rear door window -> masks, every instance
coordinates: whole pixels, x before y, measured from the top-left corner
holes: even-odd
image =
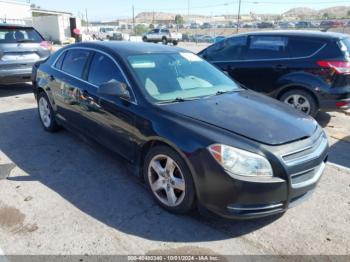
[[[350,58],[350,38],[345,38],[343,39],[339,42],[341,50],[345,55],[346,57]]]
[[[315,39],[307,39],[303,38],[291,37],[289,40],[288,46],[289,52],[292,58],[305,57],[306,57],[310,56],[314,54],[323,47],[325,43],[323,41]]]
[[[61,70],[63,63],[66,53],[67,52],[63,52],[58,59],[55,64],[54,67],[60,70]]]
[[[27,43],[25,42],[32,43],[39,43],[43,41],[44,40],[36,30],[32,28],[11,27],[1,27],[0,30],[0,43]]]
[[[66,53],[62,66],[62,71],[63,71],[76,77],[81,78],[82,78],[83,73],[86,63],[88,60],[90,53],[89,51],[85,50],[73,49],[75,50],[70,50]]]
[[[121,82],[125,82],[125,80],[123,80],[123,77],[121,72],[114,62],[108,57],[104,55],[99,53],[95,53],[94,57],[91,63],[89,72],[88,81],[93,84],[97,86],[98,86],[111,80],[117,80]]]
[[[225,40],[221,41],[216,44],[213,45],[206,50],[205,54],[205,58],[209,60],[210,61],[228,61],[239,60],[241,57],[242,50],[246,47],[247,42],[247,38],[245,37],[232,37]]]
[[[250,36],[249,41],[249,45],[244,56],[244,60],[261,60],[278,59],[289,58],[287,47],[288,43],[288,38],[281,36]]]

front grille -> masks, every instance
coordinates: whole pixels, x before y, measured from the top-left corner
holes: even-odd
[[[319,179],[323,172],[325,168],[325,164],[323,161],[320,165],[314,168],[291,175],[291,183],[293,188],[301,188],[316,183]]]
[[[285,164],[289,167],[299,165],[309,161],[311,161],[317,158],[319,158],[326,149],[328,146],[328,142],[327,138],[325,134],[322,130],[318,129],[317,134],[311,144],[307,146],[289,153],[283,155],[282,158]]]

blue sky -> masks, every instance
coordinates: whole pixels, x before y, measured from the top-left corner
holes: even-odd
[[[69,11],[77,15],[83,12],[87,7],[90,20],[105,20],[129,17],[132,15],[132,5],[134,5],[136,14],[142,11],[160,11],[187,14],[188,0],[57,0],[53,1],[41,0],[31,0],[31,2],[44,8],[65,11]],[[242,13],[247,13],[251,12],[260,13],[282,13],[293,7],[308,7],[316,9],[320,9],[340,5],[350,5],[350,0],[292,0],[242,0]],[[237,13],[239,0],[190,0],[190,13],[195,14],[204,14],[208,15]]]

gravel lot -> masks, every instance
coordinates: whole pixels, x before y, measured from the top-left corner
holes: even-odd
[[[142,184],[130,175],[121,161],[116,159],[104,148],[86,143],[76,136],[64,130],[55,134],[45,133],[40,124],[30,84],[7,87],[0,87],[0,251],[7,255],[36,254],[73,254],[77,255],[92,254],[226,254],[350,254],[350,116],[343,113],[319,113],[318,120],[329,134],[331,145],[330,161],[316,191],[310,200],[290,210],[282,216],[250,221],[231,221],[213,217],[207,218],[196,213],[186,216],[176,216],[168,213],[157,206]],[[186,47],[197,52],[203,47],[194,44]]]

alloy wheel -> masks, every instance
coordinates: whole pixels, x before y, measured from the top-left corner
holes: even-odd
[[[301,95],[297,94],[295,94],[288,96],[284,101],[284,103],[288,104],[298,110],[306,114],[310,114],[311,108],[311,106],[309,100],[305,97]]]
[[[148,169],[148,177],[150,186],[153,193],[157,198],[160,201],[165,205],[171,207],[175,207],[180,205],[184,199],[185,195],[185,179],[183,174],[181,170],[177,164],[173,159],[168,156],[164,155],[156,155],[150,162]]]
[[[50,109],[49,104],[45,97],[41,97],[38,104],[40,116],[41,120],[43,124],[46,128],[49,128],[51,124],[51,113]]]

